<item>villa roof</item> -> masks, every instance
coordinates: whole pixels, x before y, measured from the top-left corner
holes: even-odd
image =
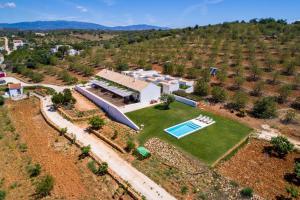
[[[8,83],[8,88],[11,89],[20,89],[21,88],[21,84],[19,83],[15,83],[17,84],[10,83],[9,85]]]
[[[116,83],[124,86],[128,88],[132,89],[136,91],[141,91],[149,85],[149,83],[145,81],[139,80],[135,78],[122,74],[112,71],[106,69],[102,69],[97,75],[98,76],[105,79]]]

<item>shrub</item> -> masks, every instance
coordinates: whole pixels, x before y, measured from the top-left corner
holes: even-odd
[[[203,79],[201,79],[197,81],[195,86],[195,90],[194,93],[201,96],[207,96],[209,93],[209,84]]]
[[[183,194],[187,194],[188,190],[188,187],[186,186],[182,186],[181,189],[181,193]]]
[[[284,103],[291,94],[292,92],[292,86],[290,85],[283,85],[283,86],[279,88],[278,93],[279,91],[278,102],[280,103]]]
[[[98,171],[94,160],[93,160],[89,162],[88,162],[87,166],[89,170],[90,169],[95,175],[97,172]]]
[[[300,162],[296,162],[294,168],[294,172],[297,178],[300,179]]]
[[[135,144],[133,140],[131,139],[130,138],[127,142],[127,144],[126,148],[125,148],[127,152],[131,152],[134,148],[135,150]]]
[[[232,98],[231,101],[228,106],[233,109],[238,110],[242,109],[243,107],[244,109],[248,101],[248,97],[246,93],[241,91],[237,91]]]
[[[289,152],[293,151],[294,147],[295,146],[291,143],[289,141],[286,137],[280,136],[276,136],[278,137],[272,137],[271,140],[272,148],[278,155],[282,157],[289,153]]]
[[[251,198],[253,195],[253,189],[248,187],[245,188],[240,191],[240,194],[244,197]]]
[[[297,97],[294,101],[293,103],[292,101],[291,107],[295,109],[300,110],[300,97]]]
[[[292,110],[288,110],[286,114],[285,115],[284,119],[282,120],[286,123],[289,123],[293,121],[294,119],[295,121],[296,116],[296,112]]]
[[[26,152],[28,148],[27,145],[28,144],[23,143],[21,144],[19,144],[19,150],[22,152]]]
[[[28,165],[26,170],[30,177],[35,177],[39,175],[41,171],[41,167],[40,164],[35,164],[33,165]]]
[[[108,170],[108,163],[104,162],[99,166],[98,172],[97,170],[97,174],[101,175],[102,176],[106,174],[107,174]]]
[[[97,130],[101,128],[102,128],[105,123],[103,119],[98,116],[96,116],[92,117],[89,121],[89,125],[90,125],[92,129],[96,129]]]
[[[273,97],[264,97],[255,102],[255,103],[252,110],[253,115],[258,118],[264,118],[264,119],[268,118],[272,118],[276,117],[276,104]]]
[[[44,197],[48,196],[53,188],[54,184],[54,178],[52,176],[48,175],[47,175],[44,177],[37,183],[36,188],[36,194],[40,197]]]
[[[292,186],[288,186],[290,187],[286,187],[287,194],[288,192],[289,194],[292,198],[298,198],[299,194],[299,191],[296,187]]]
[[[114,130],[114,133],[112,137],[110,138],[113,140],[115,140],[118,136],[118,131],[116,130]]]
[[[91,149],[91,146],[89,145],[87,146],[85,146],[81,148],[81,155],[84,156],[88,156],[89,153]]]
[[[161,102],[162,101],[165,108],[165,109],[169,109],[170,104],[174,102],[175,100],[175,99],[174,95],[168,94],[162,94],[160,98]]]
[[[227,95],[226,90],[220,87],[216,86],[212,89],[211,93],[213,101],[218,102],[223,102],[227,99]]]
[[[60,129],[60,134],[63,135],[67,133],[67,127],[63,128]]]
[[[4,190],[0,190],[0,200],[4,200],[6,196],[6,192]]]
[[[4,103],[5,101],[3,96],[0,96],[0,106],[4,105]]]

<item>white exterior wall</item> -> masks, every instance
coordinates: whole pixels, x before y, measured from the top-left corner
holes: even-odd
[[[167,84],[162,84],[163,89],[162,92],[163,93],[170,94],[175,91],[179,90],[179,84],[169,84],[171,85]]]
[[[140,102],[144,103],[148,103],[152,100],[159,100],[159,99],[161,95],[160,87],[152,83],[149,83],[147,87],[143,89],[140,93]]]
[[[187,105],[194,106],[192,107],[197,107],[198,104],[199,103],[190,99],[187,99],[187,98],[175,95],[174,96],[176,101],[183,103]]]
[[[77,91],[92,101],[99,106],[112,118],[117,121],[126,125],[135,130],[139,130],[139,127],[133,122],[124,114],[114,105],[105,100],[98,96],[87,90],[83,87],[77,86],[75,86],[75,90]]]

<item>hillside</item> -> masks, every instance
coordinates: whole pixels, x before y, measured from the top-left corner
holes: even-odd
[[[52,30],[69,29],[73,29],[94,30],[116,30],[116,31],[120,30],[124,31],[141,30],[151,30],[166,29],[166,28],[155,26],[148,25],[144,24],[136,25],[122,26],[110,27],[101,25],[94,23],[83,22],[73,21],[36,21],[32,22],[28,22],[10,23],[0,23],[0,28],[4,29],[9,29],[30,30]]]

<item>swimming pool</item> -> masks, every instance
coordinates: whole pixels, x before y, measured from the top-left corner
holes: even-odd
[[[180,124],[170,127],[166,129],[165,128],[165,133],[166,132],[175,137],[178,139],[179,139],[185,136],[201,129],[203,127],[198,124],[197,124],[190,120],[191,121],[184,122]]]

